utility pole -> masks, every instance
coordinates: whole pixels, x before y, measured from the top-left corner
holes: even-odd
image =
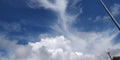
[[[113,16],[107,7],[102,0],[99,0],[102,5],[105,9],[106,11],[109,15],[112,20],[120,32],[120,25],[119,24]]]
[[[111,60],[113,59],[110,54],[110,52],[107,52]]]

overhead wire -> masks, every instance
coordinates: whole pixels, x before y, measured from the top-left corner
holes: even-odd
[[[120,26],[116,19],[114,17],[109,10],[102,0],[99,0],[102,5],[105,9],[106,11],[109,15],[112,20],[120,32]]]

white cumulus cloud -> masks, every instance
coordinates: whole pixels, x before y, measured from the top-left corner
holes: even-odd
[[[19,45],[15,43],[17,42],[11,42],[7,40],[9,39],[5,39],[7,37],[4,37],[0,38],[1,43],[0,46],[3,46],[9,48],[7,56],[0,56],[0,59],[5,60],[89,60],[107,60],[109,59],[105,52],[108,48],[112,48],[116,49],[112,52],[116,51],[115,52],[119,50],[119,49],[120,44],[114,44],[113,41],[115,37],[119,34],[119,32],[111,30],[108,30],[100,32],[82,32],[77,30],[77,28],[72,27],[73,22],[76,20],[76,16],[74,15],[70,15],[66,10],[68,6],[69,8],[68,3],[69,3],[68,0],[52,0],[55,2],[51,2],[50,0],[31,0],[32,3],[37,3],[36,4],[39,8],[43,7],[47,9],[51,10],[57,13],[56,15],[58,16],[57,22],[53,25],[50,27],[52,28],[54,33],[56,33],[56,36],[47,37],[47,36],[43,38],[41,37],[39,42],[34,42],[36,43],[31,42],[30,41],[28,45]],[[28,6],[33,7],[34,7],[33,4],[31,6],[31,4]],[[4,39],[4,41],[1,40],[3,40]],[[118,50],[116,50],[117,48]],[[116,55],[115,53],[114,55]]]

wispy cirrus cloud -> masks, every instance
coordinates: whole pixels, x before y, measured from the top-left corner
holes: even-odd
[[[120,12],[120,4],[115,3],[109,8],[111,9],[109,9],[114,17],[118,16],[120,14],[119,10]],[[110,18],[109,16],[105,15],[103,16],[96,16],[96,19],[95,17],[94,22],[100,22],[102,20],[103,21],[104,19],[104,22],[109,22]]]
[[[118,44],[114,44],[113,41],[115,37],[119,34],[119,32],[114,30],[107,30],[100,32],[86,32],[78,31],[77,28],[72,27],[72,25],[76,20],[76,15],[69,14],[66,9],[69,7],[68,2],[69,4],[68,0],[53,0],[54,2],[49,1],[51,0],[31,0],[30,2],[35,4],[35,6],[30,4],[29,6],[33,8],[40,8],[42,7],[46,9],[54,11],[58,17],[57,22],[54,23],[54,25],[51,25],[52,30],[53,28],[53,32],[54,34],[55,32],[56,36],[55,38],[54,35],[50,37],[46,36],[43,37],[45,38],[40,37],[40,41],[38,42],[32,43],[34,42],[29,42],[29,44],[27,45],[18,45],[15,41],[14,43],[8,42],[4,44],[1,44],[0,46],[2,46],[2,45],[7,47],[7,44],[10,44],[8,48],[11,47],[13,48],[9,50],[8,57],[1,57],[0,59],[7,60],[89,60],[104,60],[109,59],[108,56],[105,53],[108,48],[120,49],[119,47],[120,45]],[[5,39],[5,41],[7,40],[9,39]],[[106,56],[108,57],[106,58],[105,58]],[[5,36],[4,38],[6,38]],[[2,37],[1,39],[3,39]]]
[[[18,32],[22,30],[22,28],[20,24],[21,23],[12,23],[0,22],[0,27],[1,27],[5,30],[11,32]]]
[[[111,13],[115,16],[119,15],[120,13],[120,4],[115,3],[111,8]]]

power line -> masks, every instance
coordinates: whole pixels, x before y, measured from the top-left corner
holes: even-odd
[[[116,20],[108,9],[107,7],[102,0],[99,0],[100,2],[107,12],[114,23],[120,32],[120,26]]]

